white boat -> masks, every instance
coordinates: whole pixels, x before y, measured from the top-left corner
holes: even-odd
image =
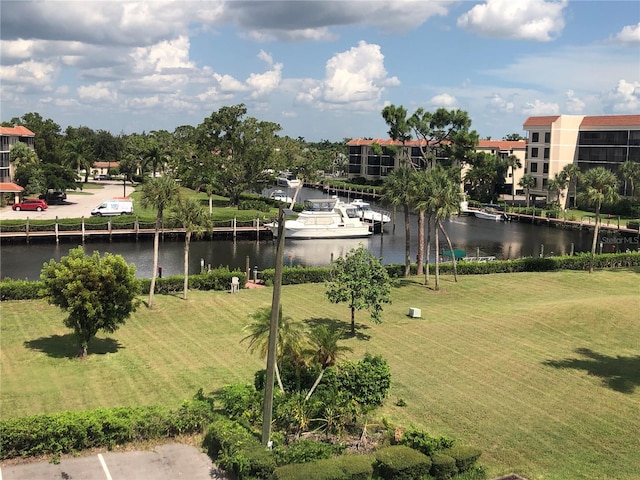
[[[304,209],[295,219],[285,221],[285,237],[293,239],[347,238],[359,238],[371,236],[372,232],[367,224],[361,220],[355,208],[350,206],[336,198],[305,200]],[[278,225],[276,221],[270,225],[275,238],[278,234]]]
[[[348,206],[355,207],[357,212],[361,219],[369,223],[388,223],[392,220],[389,216],[381,212],[372,209],[371,205],[361,199],[356,199],[350,203]]]
[[[301,185],[301,180],[295,177],[295,175],[290,172],[286,171],[281,171],[276,178],[276,184],[279,186],[283,186],[289,188],[296,188]]]
[[[477,218],[488,220],[499,221],[505,221],[509,219],[505,213],[498,210],[486,208],[476,210],[472,210],[468,211],[474,215]]]
[[[275,190],[270,193],[269,198],[276,201],[282,202],[287,204],[291,204],[293,201],[292,197],[288,196],[287,193],[282,190]]]

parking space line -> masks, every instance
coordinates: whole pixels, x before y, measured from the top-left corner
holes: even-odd
[[[98,457],[101,464],[105,473],[107,480],[112,480],[112,478],[102,455],[103,454],[98,454]]]

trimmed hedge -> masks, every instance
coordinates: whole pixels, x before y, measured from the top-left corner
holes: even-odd
[[[320,460],[308,463],[284,465],[275,469],[275,478],[278,480],[367,480],[372,478],[373,472],[373,457],[366,455],[344,455],[336,458]]]
[[[39,415],[8,419],[0,422],[0,459],[46,455],[56,455],[99,447],[111,447],[138,440],[158,439],[193,433],[202,432],[213,417],[213,403],[204,399],[194,399],[183,403],[176,411],[161,406],[127,407],[86,411],[70,411],[46,415]]]
[[[396,445],[383,448],[375,452],[375,460],[374,469],[379,476],[386,480],[419,480],[425,475],[429,473],[432,462],[430,458],[422,453],[403,445]]]
[[[0,282],[0,301],[13,300],[24,300],[44,298],[44,293],[41,292],[43,285],[42,281],[17,280],[7,279]]]
[[[282,285],[310,283],[323,283],[330,280],[332,271],[331,267],[304,267],[300,266],[290,267],[283,266],[282,277]],[[275,269],[265,269],[260,272],[261,278],[265,284],[272,284],[275,273]]]
[[[454,475],[458,473],[458,470],[456,466],[456,461],[453,457],[441,452],[436,452],[431,457],[432,464],[430,474],[438,480],[443,480],[450,479]]]
[[[455,445],[450,448],[443,451],[443,453],[455,459],[456,466],[459,473],[464,473],[472,468],[481,455],[482,451],[474,447],[462,445]]]

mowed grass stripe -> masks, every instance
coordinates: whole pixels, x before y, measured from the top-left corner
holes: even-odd
[[[631,388],[627,394],[612,389],[606,384],[619,362],[632,362],[640,344],[638,270],[594,273],[566,272],[460,277],[459,283],[443,275],[441,292],[421,285],[422,278],[402,280],[392,293],[393,304],[385,305],[382,325],[371,324],[365,311],[355,313],[359,336],[343,341],[355,350],[348,358],[359,358],[364,352],[379,353],[388,360],[392,371],[392,386],[389,398],[378,414],[396,422],[421,428],[479,446],[484,452],[482,460],[493,477],[513,470],[530,479],[601,478],[636,479],[640,456],[640,386],[632,371],[622,371]],[[251,384],[255,370],[264,367],[264,360],[247,352],[247,344],[240,344],[250,313],[271,304],[272,288],[228,292],[190,292],[187,302],[178,295],[158,296],[153,310],[142,307],[126,325],[112,335],[99,335],[103,346],[109,337],[119,344],[117,351],[97,354],[82,362],[69,358],[76,350],[59,348],[67,357],[53,351],[54,335],[66,335],[60,312],[42,302],[12,302],[3,305],[2,341],[2,416],[7,416],[6,404],[18,415],[76,407],[93,408],[102,403],[112,405],[151,403],[177,404],[201,386],[208,392],[234,380]],[[350,322],[348,306],[330,304],[325,298],[323,285],[284,286],[282,299],[284,314],[299,320],[326,320],[347,330]],[[604,360],[592,367],[578,348],[590,349]],[[49,338],[45,351],[24,347],[24,342]],[[29,390],[32,396],[22,394],[20,387],[33,377],[43,384]],[[423,319],[408,319],[408,307],[422,308]],[[578,368],[560,368],[544,362],[560,362],[572,359]],[[408,402],[406,407],[395,406],[398,397]],[[24,306],[38,313],[34,316],[24,314]],[[30,323],[28,329],[15,323]]]

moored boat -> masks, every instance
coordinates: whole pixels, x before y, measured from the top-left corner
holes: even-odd
[[[381,223],[383,224],[388,223],[392,220],[388,215],[382,212],[374,210],[369,203],[366,202],[361,199],[356,199],[347,205],[355,208],[360,218],[369,223]]]
[[[282,190],[275,190],[270,193],[269,198],[276,201],[279,201],[284,203],[291,204],[293,201],[292,197],[288,196],[287,193]]]
[[[296,188],[301,185],[301,179],[297,178],[293,173],[286,171],[281,171],[276,178],[276,184],[279,186],[283,186],[289,188]]]
[[[372,232],[367,224],[361,220],[355,208],[335,198],[326,199],[311,199],[305,201],[303,210],[296,219],[286,220],[284,227],[284,234],[286,238],[297,239],[343,238],[359,238],[371,236]],[[278,234],[278,224],[274,221],[270,226],[275,238]]]

